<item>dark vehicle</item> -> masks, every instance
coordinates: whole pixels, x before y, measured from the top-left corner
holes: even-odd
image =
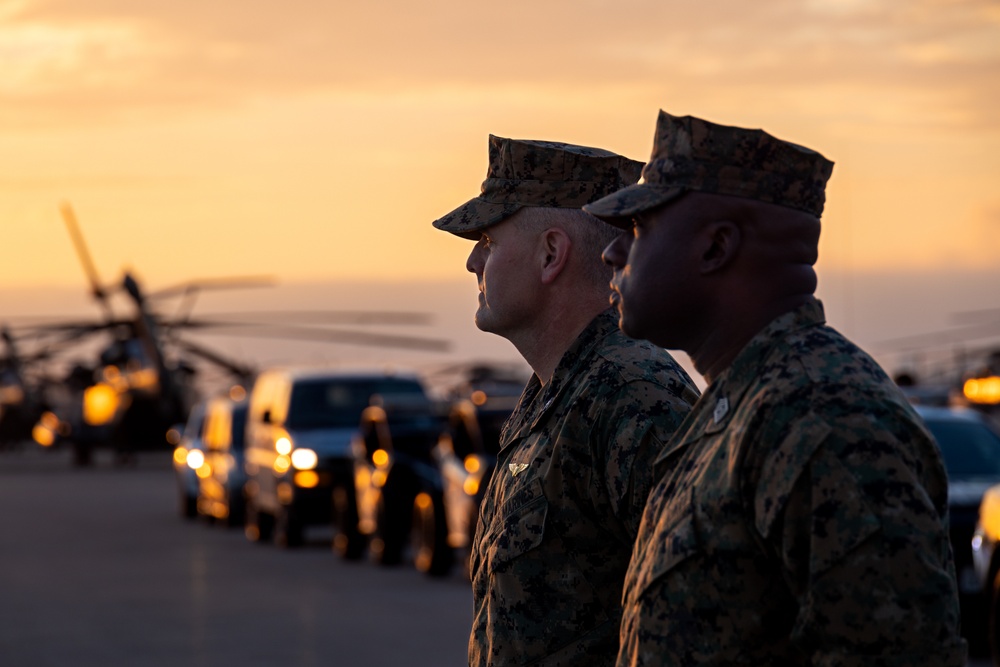
[[[441,474],[446,523],[446,545],[466,563],[476,528],[481,503],[488,483],[496,466],[501,430],[517,403],[517,397],[509,395],[487,395],[484,391],[473,392],[471,399],[455,401],[448,416],[448,427],[439,439],[433,453]],[[433,562],[433,557],[440,544],[439,526],[429,524],[419,512],[414,513],[421,520],[414,530],[415,552],[426,561]]]
[[[440,474],[431,453],[441,431],[442,423],[434,404],[424,393],[384,394],[363,412],[353,447],[355,492],[352,505],[350,500],[339,496],[335,499],[338,518],[334,547],[345,558],[359,558],[367,544],[375,560],[384,565],[394,565],[404,560],[413,523],[414,510],[430,514],[428,521],[440,526],[441,547],[426,567],[436,571],[450,569],[450,553],[445,547],[444,517]]]
[[[357,431],[362,412],[376,396],[388,394],[412,394],[423,396],[423,387],[415,376],[388,373],[290,369],[268,371],[260,374],[252,390],[247,422],[246,483],[246,532],[249,540],[268,540],[273,534],[279,544],[290,547],[301,544],[307,526],[330,524],[332,516],[332,499],[336,489],[353,489],[352,439]]]
[[[958,583],[962,620],[962,633],[969,643],[972,654],[983,654],[987,649],[988,598],[984,593],[974,566],[974,557],[979,558],[974,547],[974,538],[980,505],[988,488],[1000,482],[1000,435],[990,421],[977,411],[963,408],[943,408],[916,406],[917,411],[939,445],[948,476],[949,527]]]
[[[212,520],[224,521],[228,526],[243,526],[245,511],[245,439],[248,404],[246,400],[235,401],[228,398],[218,398],[209,402],[206,412],[203,441],[204,447],[204,462],[196,471],[198,479],[197,512]]]
[[[185,518],[194,518],[197,514],[197,505],[199,486],[197,471],[204,463],[204,447],[202,439],[205,421],[205,402],[199,402],[191,410],[187,421],[180,431],[180,440],[174,451],[173,460],[177,483],[180,515]]]

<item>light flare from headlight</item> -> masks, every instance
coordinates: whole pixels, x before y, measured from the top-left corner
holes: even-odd
[[[311,470],[317,467],[318,461],[318,457],[315,451],[307,448],[294,449],[291,455],[291,462],[293,467],[298,470]]]
[[[186,458],[187,466],[194,470],[197,470],[201,468],[205,462],[204,454],[200,450],[192,449],[187,453]]]

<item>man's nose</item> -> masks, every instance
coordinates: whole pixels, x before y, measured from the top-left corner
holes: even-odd
[[[631,244],[631,234],[627,232],[623,232],[616,237],[604,250],[602,254],[602,260],[607,264],[617,269],[623,267],[626,262],[628,254],[628,249]]]
[[[481,265],[481,252],[480,243],[477,242],[470,253],[467,259],[466,266],[467,271],[478,274],[480,272],[477,270]]]

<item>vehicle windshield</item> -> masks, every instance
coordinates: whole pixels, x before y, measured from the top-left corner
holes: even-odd
[[[361,412],[370,405],[372,396],[376,395],[389,396],[399,395],[410,396],[424,396],[423,387],[416,381],[391,378],[355,379],[336,378],[302,381],[295,384],[292,391],[286,425],[292,429],[355,427],[359,424]]]
[[[927,420],[926,424],[939,445],[949,478],[963,478],[989,476],[1000,476],[1000,437],[982,423],[946,420]]]

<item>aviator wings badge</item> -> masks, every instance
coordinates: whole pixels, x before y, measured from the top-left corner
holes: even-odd
[[[528,464],[524,463],[509,463],[508,467],[513,476],[516,476],[528,468]]]

